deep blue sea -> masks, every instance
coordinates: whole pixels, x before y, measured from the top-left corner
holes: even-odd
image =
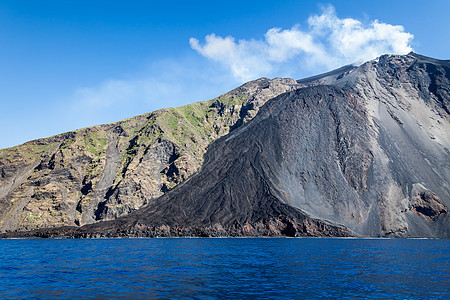
[[[288,299],[321,298],[446,299],[450,299],[450,240],[364,239],[282,238],[165,238],[161,239],[62,239],[50,240],[44,239],[0,240],[0,298],[19,299],[59,298],[96,299],[126,298],[241,299]]]

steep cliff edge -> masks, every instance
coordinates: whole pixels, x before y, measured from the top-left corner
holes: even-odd
[[[246,84],[230,92],[209,101],[194,103],[181,107],[165,109],[138,116],[119,122],[82,129],[48,138],[36,140],[14,147],[0,150],[0,231],[29,230],[46,227],[55,227],[67,225],[82,225],[116,218],[127,214],[141,207],[153,199],[159,197],[196,172],[203,162],[203,155],[207,147],[211,142],[244,124],[255,116],[261,106],[268,100],[282,93],[296,88],[298,84],[292,79],[277,79],[271,80],[263,78]]]

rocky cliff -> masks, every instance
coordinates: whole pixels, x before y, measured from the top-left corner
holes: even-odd
[[[326,74],[298,81],[283,81],[286,93],[281,93],[263,105],[257,114],[241,115],[226,125],[222,136],[209,145],[202,161],[198,161],[194,169],[202,168],[187,180],[173,181],[174,188],[158,198],[138,195],[136,199],[154,199],[141,204],[143,207],[115,220],[82,226],[40,230],[19,234],[15,233],[4,236],[53,236],[64,235],[78,237],[107,236],[156,236],[279,235],[298,236],[311,235],[397,237],[448,237],[450,229],[448,210],[450,197],[450,62],[437,60],[412,53],[404,56],[386,55],[357,67],[348,66]],[[126,187],[115,189],[112,183],[103,199],[115,199],[98,203],[95,209],[106,212],[98,216],[108,216],[109,206],[116,209],[130,194]],[[103,150],[106,156],[102,174],[94,184],[102,188],[102,179],[108,175],[108,158],[114,156],[114,151]],[[147,157],[142,154],[140,160],[131,159],[140,166],[134,168],[135,172],[154,162],[158,155]],[[12,197],[10,192],[3,203],[26,201],[33,196]],[[30,180],[31,174],[16,172],[18,180]],[[33,170],[51,169],[51,161],[43,167],[33,166]],[[128,145],[118,152],[128,154],[133,148]],[[160,187],[167,180],[161,172]],[[23,192],[12,184],[10,190]],[[120,133],[110,135],[120,140]],[[143,180],[142,173],[133,178]],[[42,150],[51,154],[54,148]],[[195,146],[186,144],[186,151]],[[47,184],[58,184],[50,180]]]
[[[168,191],[194,174],[202,164],[204,151],[211,142],[244,124],[255,116],[262,105],[268,100],[282,93],[296,88],[298,84],[294,79],[260,79],[246,84],[217,98],[180,107],[160,110],[115,123],[91,127],[43,139],[35,140],[16,147],[0,150],[0,231],[29,230],[46,227],[68,226],[72,225],[79,226],[104,220],[114,219],[134,211]]]

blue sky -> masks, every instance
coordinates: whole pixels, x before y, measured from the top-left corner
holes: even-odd
[[[210,99],[234,88],[246,81],[260,77],[292,77],[297,79],[329,70],[344,64],[362,61],[380,52],[404,52],[411,48],[417,53],[442,59],[449,59],[450,39],[449,1],[261,1],[171,1],[167,3],[148,1],[11,1],[1,0],[0,5],[0,89],[1,115],[0,148],[10,147],[29,140],[98,124],[112,122],[157,109]]]

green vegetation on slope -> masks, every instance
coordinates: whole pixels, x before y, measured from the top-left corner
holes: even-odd
[[[103,132],[103,136],[100,132],[93,132],[84,136],[84,145],[86,150],[92,154],[97,155],[98,155],[103,152],[106,148],[107,142],[106,136]]]
[[[39,158],[53,148],[57,144],[56,142],[48,143],[49,144],[29,142],[24,144],[17,146],[0,150],[0,159],[11,160],[21,158],[19,159],[24,159],[26,163],[33,161]]]

